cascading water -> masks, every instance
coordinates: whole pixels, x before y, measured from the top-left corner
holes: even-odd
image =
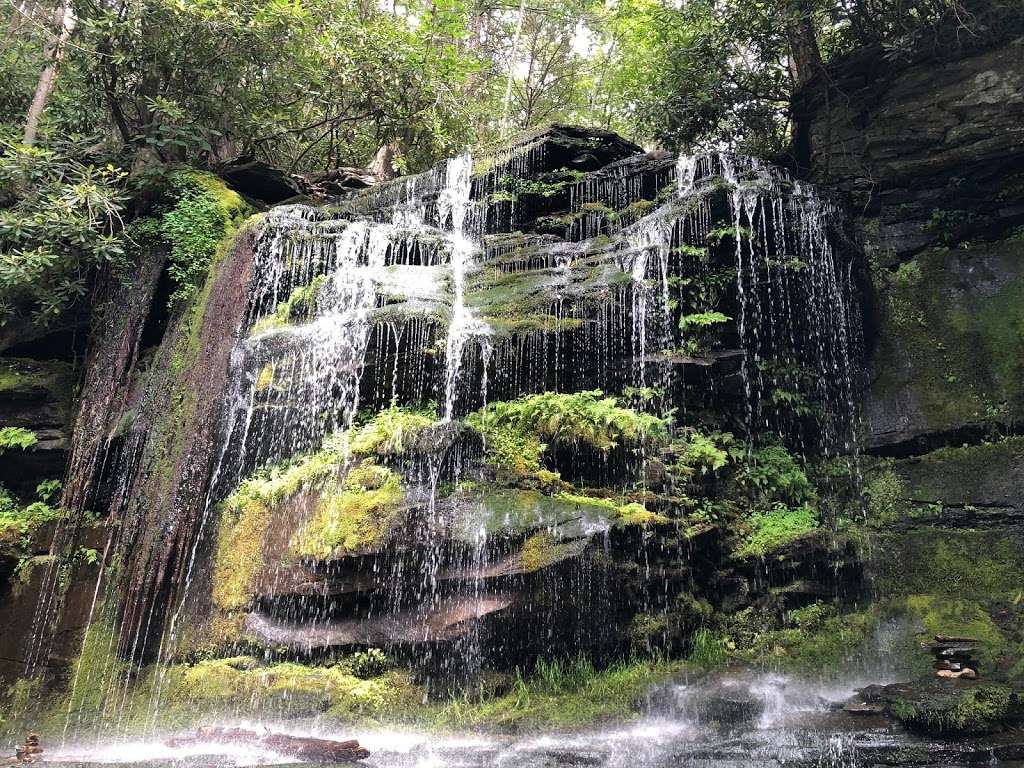
[[[447,331],[445,359],[446,363],[443,420],[448,421],[454,417],[460,374],[466,342],[474,338],[484,338],[485,349],[490,350],[486,337],[488,328],[465,303],[465,283],[467,270],[472,266],[474,256],[478,249],[472,238],[472,230],[476,225],[471,216],[472,157],[467,153],[449,161],[445,169],[445,184],[439,195],[438,202],[439,226],[449,227],[451,248],[450,262],[452,285],[452,300],[451,319]]]
[[[502,487],[490,444],[463,422],[490,401],[509,402],[528,394],[601,390],[685,428],[688,410],[709,409],[721,396],[726,419],[741,411],[751,445],[769,420],[822,454],[850,450],[854,420],[851,283],[828,239],[836,211],[813,190],[766,165],[721,153],[655,160],[628,157],[589,172],[559,176],[562,161],[541,142],[501,154],[475,176],[472,156],[459,155],[432,172],[370,190],[323,208],[295,204],[271,209],[256,225],[245,318],[231,353],[216,460],[207,483],[203,518],[188,554],[187,593],[161,637],[160,661],[166,671],[182,656],[184,625],[206,611],[259,647],[307,659],[362,647],[396,648],[426,670],[423,676],[443,692],[507,657],[525,665],[541,654],[568,656],[585,647],[611,658],[622,645],[609,627],[623,612],[607,560],[588,553],[618,544],[621,510],[636,512],[635,489],[647,483],[647,446],[604,444],[596,452],[579,437],[556,447],[556,462]],[[242,596],[219,604],[207,563],[226,536],[224,498],[312,466],[321,474],[275,491],[263,518],[232,523],[259,544],[247,556],[259,561]],[[301,550],[300,535],[318,516],[351,501],[376,505],[357,545]],[[676,597],[669,576],[637,600],[654,612]],[[150,690],[149,724],[159,726],[167,685],[162,675]],[[651,582],[672,569],[646,552],[632,555]],[[366,437],[381,414],[404,422],[376,443]],[[557,177],[531,199],[517,184],[546,174]],[[795,419],[784,407],[795,398],[812,415]],[[127,681],[112,689],[126,702]],[[558,216],[536,210],[550,204]],[[534,231],[513,231],[533,221]]]

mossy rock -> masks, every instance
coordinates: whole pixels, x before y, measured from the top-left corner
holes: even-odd
[[[548,495],[536,490],[507,488],[491,488],[485,486],[474,489],[469,497],[458,504],[453,534],[457,539],[471,544],[477,542],[481,535],[516,537],[543,530],[562,540],[589,538],[615,527],[644,526],[655,524],[671,524],[670,520],[650,512],[641,505],[634,503],[619,503],[611,499],[566,492]]]
[[[149,725],[155,686],[159,686],[161,724],[182,728],[201,725],[210,717],[257,717],[280,719],[321,717],[332,721],[376,725],[387,720],[400,720],[402,713],[416,708],[423,695],[406,672],[390,670],[368,679],[355,676],[348,662],[319,666],[287,662],[265,664],[245,656],[200,661],[192,664],[175,664],[165,668],[152,668],[138,680],[125,684],[115,675],[112,682],[123,701],[119,718],[128,733]],[[102,700],[93,702],[75,701],[58,705],[56,711],[64,716],[70,710],[78,715],[76,721],[86,725],[103,717]],[[97,690],[102,691],[104,686],[97,680],[91,680]],[[55,715],[53,719],[58,727],[60,718]]]
[[[71,364],[58,360],[45,361],[32,359],[4,357],[0,359],[0,401],[48,399],[58,402],[66,402],[70,400],[74,384]]]
[[[882,599],[915,594],[926,594],[974,601],[986,606],[995,607],[1012,603],[1024,590],[1024,557],[1019,538],[1003,531],[961,530],[922,526],[904,532],[876,534],[866,552],[868,570],[876,595]]]
[[[727,634],[737,646],[731,655],[747,662],[800,673],[811,678],[830,679],[848,679],[851,669],[855,669],[871,651],[869,644],[880,617],[872,610],[837,613],[830,605],[803,612],[793,611],[789,618],[789,626],[776,629],[767,629],[762,621],[765,617],[750,609],[735,616],[728,626]]]
[[[986,610],[976,603],[957,598],[931,595],[910,595],[901,602],[890,604],[894,611],[902,611],[915,622],[919,631],[917,638],[919,642],[928,642],[938,635],[973,637],[977,639],[979,648],[977,656],[981,663],[981,673],[986,674],[995,668],[1000,659],[1010,651],[1011,647],[1006,637]]]
[[[879,330],[880,346],[872,365],[879,374],[868,395],[866,408],[872,441],[879,443],[903,442],[928,433],[946,432],[972,425],[1014,422],[1024,415],[1024,239],[1010,239],[992,243],[977,243],[958,250],[936,249],[925,251],[893,273],[881,273],[882,311]]]
[[[344,440],[328,440],[321,450],[258,473],[244,481],[218,508],[220,516],[212,586],[214,604],[225,610],[244,609],[255,594],[258,580],[263,570],[267,553],[268,537],[275,514],[282,506],[303,494],[316,494],[338,476],[344,457]]]
[[[916,503],[935,504],[946,506],[1002,507],[1017,506],[1024,510],[1021,499],[1024,494],[1024,438],[1015,437],[972,445],[939,449],[920,457],[899,462],[894,469],[903,479],[908,497]]]
[[[1004,730],[1019,721],[1024,712],[1020,692],[1007,686],[989,683],[929,678],[915,683],[886,686],[881,697],[889,714],[912,730],[935,736],[977,736]]]
[[[367,461],[349,470],[343,482],[324,488],[319,494],[311,517],[291,538],[289,553],[292,557],[303,559],[330,560],[352,554],[379,551],[390,539],[400,520],[404,493],[400,477],[392,470]]]

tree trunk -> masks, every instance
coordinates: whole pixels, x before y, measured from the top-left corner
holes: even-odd
[[[381,146],[376,153],[369,167],[369,171],[381,182],[390,181],[396,177],[396,172],[394,166],[394,160],[397,153],[397,146],[393,143],[388,143]]]
[[[23,139],[25,144],[33,144],[36,138],[40,120],[55,86],[58,70],[67,42],[75,28],[76,18],[69,0],[57,9],[55,20],[60,29],[54,41],[48,48],[45,54],[46,63],[40,76],[34,96],[26,117]]]
[[[822,61],[815,30],[811,0],[788,0],[784,11],[786,15],[785,22],[790,51],[790,72],[795,90],[804,86],[822,71]]]
[[[526,0],[520,0],[517,23],[514,35],[504,97],[501,117],[500,132],[502,136],[507,135],[509,119],[509,112],[511,103],[515,69],[526,10]]]

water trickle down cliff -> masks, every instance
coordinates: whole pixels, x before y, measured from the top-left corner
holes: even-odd
[[[721,154],[677,158],[646,153],[610,135],[557,127],[480,158],[461,155],[437,169],[320,207],[288,206],[273,209],[247,231],[253,257],[213,291],[226,290],[231,277],[248,285],[237,333],[225,362],[218,415],[204,410],[213,445],[191,471],[189,524],[159,521],[177,554],[175,588],[149,590],[145,623],[130,598],[122,603],[119,653],[168,662],[190,648],[263,645],[313,655],[333,648],[379,646],[411,659],[445,685],[483,667],[543,654],[587,651],[600,658],[620,653],[637,614],[665,612],[678,595],[705,579],[703,598],[714,601],[736,589],[736,582],[713,577],[725,532],[693,523],[687,501],[672,489],[672,462],[693,443],[693,426],[745,435],[749,451],[767,433],[782,434],[798,453],[848,454],[854,441],[853,385],[858,328],[849,263],[830,244],[837,211],[813,189],[760,162]],[[125,520],[143,532],[152,520]]]

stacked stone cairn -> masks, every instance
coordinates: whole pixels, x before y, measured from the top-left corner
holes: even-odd
[[[43,751],[38,734],[34,733],[30,733],[26,738],[25,743],[16,747],[16,761],[24,763],[31,763],[41,758]]]
[[[925,649],[935,657],[936,676],[941,678],[954,679],[978,679],[978,662],[973,658],[973,654],[978,650],[979,641],[975,638],[959,636],[936,635],[933,643],[923,645]]]

